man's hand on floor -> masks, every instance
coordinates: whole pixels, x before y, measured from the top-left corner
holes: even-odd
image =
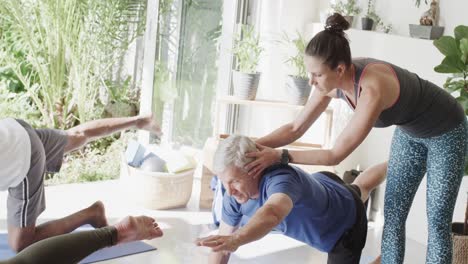
[[[212,248],[213,252],[222,252],[227,254],[236,251],[240,245],[239,239],[237,239],[235,235],[229,235],[225,236],[217,235],[213,235],[215,236],[210,236],[203,238],[199,238],[196,242],[197,246],[203,246]]]

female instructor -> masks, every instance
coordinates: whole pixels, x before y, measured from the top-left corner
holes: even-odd
[[[415,194],[422,179],[427,171],[428,246],[426,263],[437,263],[450,264],[452,257],[452,246],[450,234],[450,225],[457,196],[463,175],[467,146],[467,123],[463,109],[453,97],[441,88],[411,72],[386,62],[368,58],[352,59],[348,40],[343,32],[351,26],[340,14],[334,14],[327,19],[325,29],[316,35],[308,44],[305,51],[305,64],[310,77],[310,82],[315,88],[303,110],[294,121],[257,140],[259,152],[246,154],[257,159],[245,167],[250,174],[256,176],[267,167],[277,162],[319,165],[337,165],[360,145],[373,127],[397,126],[393,137],[388,166],[384,210],[385,221],[382,244],[382,262],[386,264],[391,263],[403,263],[405,244],[405,223]],[[274,148],[286,145],[301,137],[327,107],[332,98],[344,99],[354,111],[353,117],[339,136],[331,149],[299,151],[275,150]]]

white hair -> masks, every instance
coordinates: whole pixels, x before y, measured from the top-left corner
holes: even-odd
[[[254,160],[253,158],[249,158],[245,157],[245,153],[254,152],[257,150],[256,145],[251,139],[245,136],[236,135],[232,135],[227,138],[221,141],[217,148],[214,156],[213,167],[214,173],[219,174],[225,171],[229,167],[234,166],[243,170],[245,165]]]

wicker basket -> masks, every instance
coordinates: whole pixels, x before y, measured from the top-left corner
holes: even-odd
[[[144,171],[127,165],[124,158],[121,163],[121,174],[120,180],[125,191],[128,195],[130,200],[146,208],[156,210],[183,207],[187,204],[190,199],[192,191],[194,169],[178,173],[172,173],[150,172]]]
[[[467,205],[466,207],[464,223],[452,223],[452,230],[453,252],[453,257],[452,264],[468,264],[468,196],[467,199]]]
[[[452,264],[468,264],[468,235],[461,235],[460,233],[456,232],[452,232],[453,250],[453,257]],[[452,231],[461,231],[463,228],[463,223],[452,223]],[[457,229],[459,230],[454,230]]]

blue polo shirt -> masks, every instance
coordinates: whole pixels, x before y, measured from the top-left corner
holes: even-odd
[[[287,236],[303,242],[324,252],[330,252],[343,233],[352,227],[356,218],[356,204],[351,192],[345,187],[321,173],[309,174],[296,167],[290,166],[275,166],[266,171],[259,184],[259,199],[249,199],[245,204],[239,204],[234,198],[225,193],[223,200],[223,208],[222,219],[227,225],[238,226],[241,222],[248,221],[255,213],[268,199],[272,195],[276,193],[283,193],[289,196],[293,203],[293,209],[275,229]]]

